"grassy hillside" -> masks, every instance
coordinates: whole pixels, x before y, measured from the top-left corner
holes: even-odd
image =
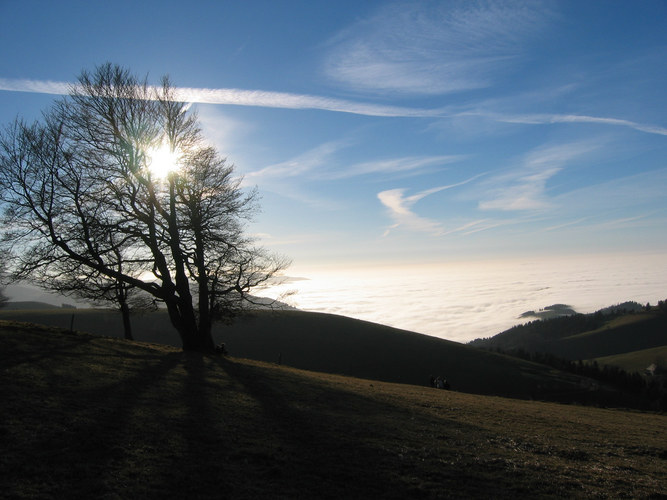
[[[603,326],[595,330],[563,338],[559,344],[554,347],[555,354],[572,359],[589,359],[619,354],[663,346],[667,344],[667,314],[663,311],[653,311],[644,313],[628,315],[613,319]]]
[[[123,329],[120,313],[110,309],[79,309],[55,308],[38,308],[34,307],[16,308],[15,303],[9,302],[7,308],[0,309],[0,320],[5,320],[27,322],[68,329],[72,327],[76,330],[110,336],[122,336]],[[150,341],[151,338],[163,338],[167,341],[161,343],[177,345],[178,335],[168,323],[164,323],[161,319],[156,323],[150,314],[134,316],[133,321],[140,330],[140,340]]]
[[[631,352],[617,355],[595,358],[598,364],[602,366],[607,365],[616,366],[628,372],[636,372],[643,373],[648,366],[654,363],[662,367],[667,366],[667,345],[664,346]]]
[[[656,497],[667,491],[667,416],[647,414],[480,396],[316,373],[266,363],[230,358],[208,358],[167,347],[7,323],[0,326],[0,493],[7,498],[433,498]]]
[[[599,313],[587,315],[579,315],[533,322],[514,327],[491,338],[474,341],[471,345],[508,351],[519,349],[550,353],[568,360],[590,359],[611,356],[660,347],[667,345],[667,312],[655,308],[647,312],[618,315],[604,315]]]
[[[255,311],[239,319],[231,326],[217,325],[215,333],[216,342],[224,341],[231,355],[262,361],[279,362],[292,367],[391,382],[427,385],[431,375],[445,377],[453,389],[466,392],[516,397],[619,405],[624,403],[610,391],[576,375],[563,373],[545,366],[428,336],[334,315],[296,311]],[[75,329],[111,336],[120,336],[120,314],[111,311],[97,310],[58,311],[1,311],[0,317],[68,328],[73,319]],[[180,346],[180,340],[163,312],[136,316],[133,321],[137,340]]]

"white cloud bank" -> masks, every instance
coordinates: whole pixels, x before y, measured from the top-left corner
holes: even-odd
[[[628,300],[653,303],[664,298],[664,284],[667,280],[667,267],[663,266],[664,254],[603,254],[595,255],[470,262],[456,262],[424,265],[356,268],[347,269],[337,266],[334,271],[299,269],[300,275],[311,279],[287,284],[275,291],[275,296],[286,290],[298,290],[293,299],[296,306],[308,310],[344,315],[461,342],[494,335],[512,326],[527,321],[519,315],[530,310],[536,310],[555,303],[571,304],[578,312],[586,313]]]

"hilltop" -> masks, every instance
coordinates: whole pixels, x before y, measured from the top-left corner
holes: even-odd
[[[430,498],[659,497],[667,488],[667,416],[475,395],[305,371],[269,363],[233,358],[206,357],[166,346],[103,337],[4,321],[0,326],[0,396],[3,402],[0,411],[0,492],[7,498],[65,497],[74,498]]]
[[[346,375],[366,379],[425,386],[433,375],[445,377],[452,389],[464,392],[521,398],[609,405],[636,406],[634,395],[619,394],[619,390],[582,376],[555,370],[551,367],[429,336],[335,315],[297,311],[264,311],[254,310],[240,317],[231,325],[217,325],[214,334],[216,342],[225,342],[228,350],[233,356],[276,363],[307,370]],[[27,321],[66,328],[72,325],[77,329],[101,335],[117,336],[122,331],[119,314],[109,310],[57,310],[39,311],[0,311],[0,319]],[[180,342],[165,313],[159,312],[136,316],[133,320],[137,340],[179,346]]]
[[[606,308],[590,314],[577,314],[534,321],[514,327],[489,338],[472,341],[468,345],[490,349],[498,349],[506,352],[519,350],[549,353],[568,360],[593,360],[604,357],[609,358],[644,351],[659,349],[667,345],[667,308],[661,300],[659,307],[630,308],[622,307]],[[644,359],[645,367],[654,360]]]

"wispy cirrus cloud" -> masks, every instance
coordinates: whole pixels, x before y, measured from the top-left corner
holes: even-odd
[[[557,207],[555,211],[527,211],[514,219],[519,224],[530,224],[531,230],[546,234],[576,231],[579,234],[591,235],[597,232],[638,227],[654,226],[659,234],[664,226],[664,216],[667,212],[667,208],[659,210],[651,210],[655,205],[667,207],[667,194],[664,190],[664,184],[667,179],[667,168],[622,177],[595,184],[573,188],[549,199],[550,206]]]
[[[573,218],[580,217],[584,214],[589,214],[605,220],[618,218],[618,214],[644,214],[650,212],[650,207],[658,206],[665,207],[662,212],[667,211],[667,193],[664,188],[667,182],[667,167],[606,180],[602,182],[573,189],[554,197],[554,202],[558,204],[563,214]]]
[[[257,90],[195,88],[178,87],[174,95],[181,101],[203,103],[290,109],[314,109],[370,116],[387,117],[432,117],[442,115],[443,111],[438,109],[424,109],[374,104],[310,95]]]
[[[465,155],[408,156],[404,157],[380,159],[366,162],[359,162],[341,167],[337,167],[344,161],[336,159],[336,154],[342,150],[352,145],[354,141],[342,139],[337,141],[329,141],[288,160],[270,165],[246,175],[246,181],[250,182],[297,177],[313,180],[322,180],[327,181],[340,180],[367,175],[414,175],[422,173],[426,170],[435,168],[466,159]]]
[[[64,95],[70,93],[73,87],[72,83],[47,80],[21,79],[14,79],[0,78],[0,90],[6,91],[38,93],[56,95]]]
[[[546,186],[548,181],[557,174],[570,162],[598,149],[599,145],[592,142],[579,142],[542,147],[527,153],[518,166],[487,179],[487,192],[483,195],[486,199],[479,202],[479,209],[484,210],[517,211],[550,209],[554,203],[546,196]]]
[[[253,90],[222,88],[200,88],[178,87],[173,90],[175,98],[184,102],[244,106],[290,109],[312,109],[355,114],[368,116],[389,117],[434,117],[443,115],[443,109],[423,109],[359,102],[311,95],[257,90]],[[0,90],[20,92],[29,92],[59,95],[67,94],[76,86],[70,83],[46,80],[14,79],[0,78]]]
[[[544,195],[546,182],[562,169],[559,167],[554,167],[536,171],[523,171],[517,175],[513,182],[502,188],[498,188],[494,189],[493,199],[480,202],[478,207],[483,210],[519,211],[522,210],[536,210],[545,209],[551,207],[552,203],[545,199]]]
[[[391,217],[396,222],[386,230],[383,236],[387,236],[392,229],[402,226],[415,231],[430,233],[434,235],[439,235],[443,233],[443,228],[441,223],[437,221],[419,216],[410,209],[416,202],[429,195],[447,188],[447,186],[426,190],[411,196],[405,196],[406,189],[402,188],[383,191],[378,193],[377,197],[384,206],[388,208]]]
[[[579,218],[575,220],[569,220],[569,221],[546,227],[540,230],[544,232],[549,232],[562,229],[562,228],[569,227],[577,226],[589,219],[591,217],[585,217]]]
[[[503,71],[523,55],[530,41],[544,29],[547,20],[551,15],[546,6],[536,2],[521,5],[501,3],[454,1],[453,2],[413,3],[403,2],[385,5],[370,19],[360,21],[337,35],[331,42],[332,48],[326,66],[327,75],[344,85],[363,90],[420,94],[437,94],[481,88],[490,85],[498,72]]]
[[[627,127],[643,132],[660,135],[667,135],[667,128],[655,125],[645,124],[623,119],[572,114],[548,114],[544,113],[524,114],[504,114],[484,112],[464,112],[459,115],[477,115],[486,117],[499,122],[509,123],[542,125],[543,124],[570,123],[587,123],[616,126]]]
[[[409,196],[405,196],[407,189],[403,188],[399,188],[380,192],[377,196],[380,201],[385,207],[389,209],[389,214],[395,223],[386,230],[383,236],[387,236],[392,230],[401,226],[410,230],[415,231],[429,233],[435,236],[439,236],[445,234],[442,223],[419,215],[414,212],[412,208],[416,203],[426,197],[439,192],[466,184],[484,175],[480,174],[459,183],[431,188]]]
[[[490,109],[482,111],[477,108],[466,110],[450,108],[415,108],[385,105],[337,99],[319,96],[259,90],[195,88],[177,87],[174,93],[176,98],[185,102],[211,104],[289,109],[312,109],[369,116],[404,118],[441,118],[448,119],[475,116],[499,122],[534,125],[541,125],[561,123],[588,123],[614,126],[627,127],[650,134],[667,135],[667,128],[618,118],[570,114],[526,113],[521,114],[497,113]],[[0,91],[40,93],[54,95],[66,95],[76,86],[72,83],[48,80],[20,79],[0,78]]]
[[[630,227],[634,227],[641,221],[642,223],[646,221],[652,216],[659,212],[655,211],[650,213],[643,213],[635,216],[619,218],[611,220],[599,225],[598,228],[604,226],[616,229]]]
[[[319,172],[319,175],[323,175],[323,172],[332,161],[335,154],[349,145],[349,141],[342,140],[340,141],[329,141],[307,151],[291,159],[274,164],[269,165],[246,175],[246,180],[252,182],[260,182],[264,180],[281,179],[296,177],[301,177]]]
[[[381,174],[385,175],[390,174],[395,174],[412,175],[422,173],[427,169],[431,169],[436,167],[461,161],[468,157],[466,155],[438,155],[434,156],[414,156],[375,160],[376,161],[363,162],[352,165],[350,167],[333,172],[329,176],[330,179],[342,179],[364,175]]]
[[[343,181],[357,177],[368,176],[384,180],[389,176],[402,177],[417,175],[465,159],[466,155],[410,156],[355,163],[350,165],[336,155],[354,144],[354,140],[341,139],[324,143],[295,157],[245,174],[243,180],[243,186],[258,185],[264,191],[271,191],[305,204],[331,210],[337,210],[341,208],[340,204],[331,200],[325,200],[326,196],[313,197],[307,186],[316,186],[320,183]],[[413,197],[407,200],[409,204],[418,201]],[[434,192],[454,186],[444,186],[433,191]],[[388,204],[392,195],[387,195]],[[422,193],[425,197],[432,192]],[[413,220],[412,227],[416,224]]]
[[[511,225],[519,224],[524,221],[517,219],[482,219],[469,222],[443,233],[447,235],[458,233],[462,234],[465,236],[500,227]]]
[[[539,230],[544,233],[565,231],[577,231],[578,235],[584,233],[589,235],[596,233],[621,230],[655,227],[658,232],[665,226],[665,210],[660,211],[640,212],[635,215],[624,217],[617,217],[618,212],[600,212],[584,217],[553,226],[547,227]]]

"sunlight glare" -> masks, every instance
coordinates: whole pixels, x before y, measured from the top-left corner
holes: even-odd
[[[179,156],[176,151],[172,151],[169,145],[163,142],[159,147],[153,149],[148,153],[149,163],[149,169],[152,175],[153,175],[159,179],[165,179],[170,173],[178,170]]]

